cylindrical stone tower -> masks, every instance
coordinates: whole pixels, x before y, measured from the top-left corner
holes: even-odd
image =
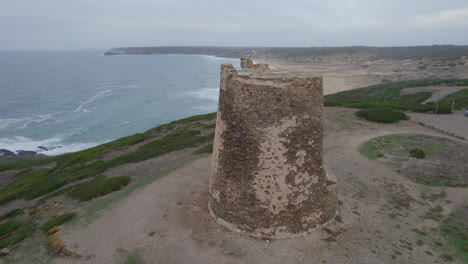
[[[321,77],[311,78],[303,75],[280,71],[270,70],[266,64],[254,64],[243,58],[243,70],[239,72],[230,64],[223,64],[221,68],[221,85],[214,146],[209,205],[211,213],[219,223],[235,231],[241,231],[256,237],[273,238],[283,238],[299,236],[328,221],[335,215],[337,208],[337,201],[334,182],[327,180],[322,161],[322,133],[323,121],[322,114],[323,94]]]

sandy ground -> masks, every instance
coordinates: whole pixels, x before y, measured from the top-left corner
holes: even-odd
[[[122,263],[131,251],[139,249],[146,263],[338,263],[438,263],[438,252],[429,253],[432,249],[428,244],[416,245],[419,236],[411,229],[438,226],[435,221],[419,218],[435,203],[424,200],[420,197],[421,187],[387,168],[358,154],[357,149],[364,141],[382,135],[398,133],[414,133],[444,136],[432,130],[407,121],[389,125],[371,123],[355,118],[353,109],[325,108],[325,121],[324,155],[326,166],[332,170],[338,179],[338,193],[341,203],[338,218],[329,223],[327,232],[321,229],[301,238],[267,241],[228,231],[217,225],[209,215],[207,205],[211,157],[201,158],[132,193],[124,200],[114,205],[98,219],[84,227],[71,226],[60,233],[69,248],[84,256],[78,260],[55,258],[55,263]],[[433,187],[432,191],[445,190],[451,203],[444,206],[444,213],[448,213],[466,200],[465,189]]]
[[[338,92],[361,87],[377,83],[379,82],[372,77],[368,75],[366,71],[359,69],[355,66],[341,63],[332,63],[316,65],[310,64],[293,64],[278,60],[258,60],[259,63],[267,63],[275,68],[303,72],[308,72],[316,76],[323,76],[324,88],[324,95],[331,94]]]
[[[256,62],[263,63],[267,63],[275,67],[304,72],[309,72],[314,75],[321,75],[324,79],[324,95],[380,83],[387,81],[399,81],[415,79],[434,78],[468,78],[468,57],[464,58],[466,64],[453,67],[442,66],[448,63],[442,59],[430,58],[402,60],[388,59],[370,60],[364,55],[358,55],[334,56],[324,57],[323,60],[310,61],[305,63],[299,63],[282,60],[256,60]],[[426,66],[422,70],[420,66]]]

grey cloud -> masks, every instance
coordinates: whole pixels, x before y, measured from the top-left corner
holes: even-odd
[[[0,35],[8,40],[0,42],[0,49],[29,48],[49,49],[64,48],[108,48],[116,46],[200,45],[246,46],[325,46],[370,45],[388,46],[392,45],[441,44],[467,44],[468,36],[464,33],[468,25],[467,11],[468,7],[466,0],[415,0],[411,1],[403,0],[288,0],[239,0],[234,2],[217,0],[61,0],[18,0],[12,1],[0,0]]]

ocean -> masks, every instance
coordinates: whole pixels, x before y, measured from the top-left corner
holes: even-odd
[[[55,155],[82,150],[122,137],[134,134],[171,121],[194,115],[208,113],[216,111],[218,98],[220,63],[230,63],[238,68],[239,60],[200,55],[141,55],[103,56],[103,51],[91,51],[0,51],[0,148],[16,152],[20,150],[34,151],[47,155]]]

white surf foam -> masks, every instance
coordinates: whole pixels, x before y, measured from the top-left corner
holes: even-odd
[[[27,128],[29,125],[34,124],[38,124],[47,121],[51,120],[56,119],[59,114],[66,113],[62,111],[61,112],[51,113],[52,114],[38,115],[34,115],[21,118],[11,119],[0,119],[0,131],[4,129],[9,130],[17,131],[18,130]]]
[[[203,58],[206,59],[219,61],[220,60],[224,60],[224,61],[228,60],[234,62],[238,62],[239,60],[239,59],[223,57],[219,57],[211,55],[199,55]]]
[[[6,149],[12,151],[16,153],[20,150],[31,151],[35,151],[39,153],[52,156],[66,153],[78,151],[93,147],[97,145],[102,144],[97,142],[79,143],[64,143],[61,138],[54,138],[43,140],[34,140],[26,137],[19,136],[12,138],[0,138],[0,149]],[[46,147],[49,150],[44,150],[38,147],[40,146]]]
[[[202,89],[192,92],[188,93],[202,99],[206,99],[214,101],[218,101],[219,97],[219,88],[202,88]]]
[[[36,115],[28,117],[24,119],[24,124],[14,129],[15,130],[23,129],[27,128],[30,124],[37,124],[53,119],[54,114],[47,114],[45,115]]]
[[[86,106],[87,105],[102,97],[109,96],[113,89],[106,89],[91,97],[87,100],[79,105],[74,111],[75,112],[90,112],[89,110],[85,108]]]
[[[75,112],[82,112],[87,113],[91,112],[90,110],[85,107],[99,99],[107,97],[113,95],[113,92],[117,90],[128,89],[137,89],[145,87],[145,84],[133,84],[131,85],[109,85],[100,87],[100,89],[105,89],[94,95],[89,98],[78,106],[74,111]]]
[[[16,124],[21,122],[25,121],[25,118],[19,118],[17,119],[0,119],[0,130]]]

